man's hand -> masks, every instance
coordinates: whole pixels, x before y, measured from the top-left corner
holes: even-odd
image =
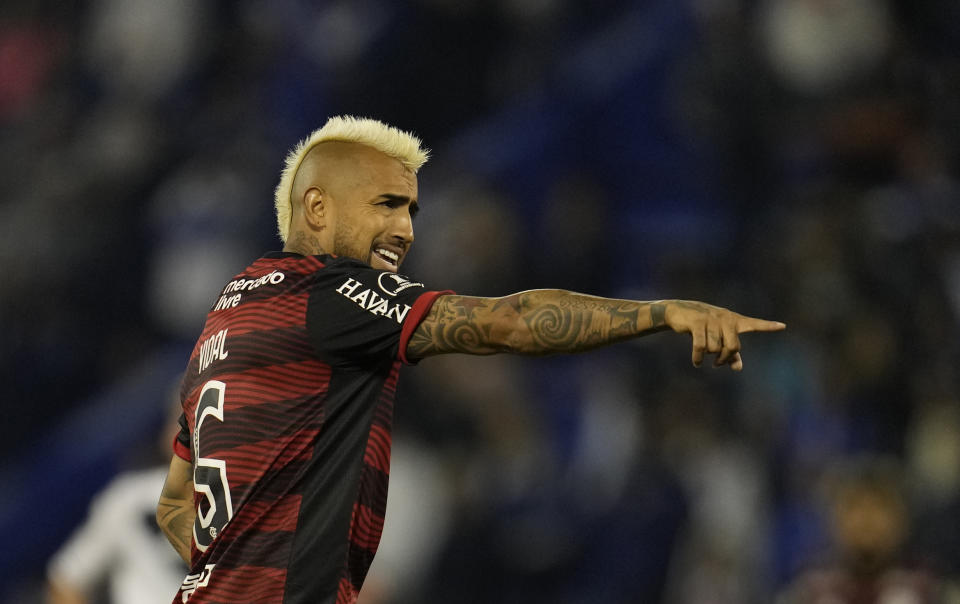
[[[748,317],[726,309],[701,302],[681,300],[665,300],[653,305],[662,304],[662,321],[674,331],[680,333],[690,333],[692,337],[692,360],[695,367],[700,367],[705,354],[717,354],[713,366],[729,365],[735,372],[743,369],[743,363],[740,353],[740,343],[739,334],[754,331],[781,331],[787,326],[783,323]],[[650,314],[655,315],[658,309],[652,308]]]

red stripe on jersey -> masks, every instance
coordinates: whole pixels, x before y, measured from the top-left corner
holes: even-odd
[[[290,494],[277,501],[260,501],[254,500],[241,507],[230,522],[249,527],[256,526],[257,530],[266,531],[283,531],[292,532],[296,530],[302,497],[297,494]]]
[[[192,461],[192,455],[190,449],[181,443],[178,438],[179,434],[173,438],[173,451],[175,455],[188,462]]]
[[[376,424],[371,427],[364,458],[364,461],[369,465],[386,474],[389,474],[391,445],[392,437],[388,428]]]
[[[383,388],[383,392],[390,396],[388,398],[392,401],[396,392],[400,368],[400,363],[395,363],[385,381]]]
[[[331,372],[329,366],[317,360],[307,360],[301,362],[252,368],[243,372],[219,376],[218,379],[231,384],[233,397],[231,402],[239,404],[252,404],[281,399],[292,399],[307,395],[325,392]]]
[[[372,552],[376,551],[379,544],[383,528],[384,518],[365,505],[359,504],[354,504],[351,533],[350,538],[352,543]]]
[[[274,270],[294,272],[300,274],[307,274],[322,268],[326,265],[317,258],[313,256],[299,257],[301,256],[292,256],[285,258],[261,258],[254,262],[249,268],[247,272],[255,272],[262,271],[265,273]]]
[[[208,584],[197,589],[189,598],[189,604],[200,604],[228,602],[232,604],[282,604],[287,570],[264,567],[249,566],[234,568],[225,568],[214,566],[211,572]],[[175,602],[181,602],[179,595]]]
[[[358,592],[347,578],[341,578],[339,583],[336,604],[354,604],[357,602]]]
[[[214,315],[205,333],[211,335],[228,325],[232,333],[240,334],[255,330],[275,329],[300,325],[307,306],[308,292],[296,295],[274,296],[261,299],[245,301],[242,305],[228,310],[220,311]]]
[[[265,465],[278,464],[282,467],[299,460],[307,460],[312,457],[315,438],[319,431],[312,430],[295,433],[284,440],[279,439],[247,444],[222,452],[214,451],[210,457],[220,458],[226,461],[231,484],[237,487],[251,484],[261,479]]]
[[[231,384],[231,404],[236,403],[248,405],[274,401],[279,398],[290,399],[313,394],[322,394],[326,391],[331,373],[330,366],[316,359],[307,359],[302,361],[251,368],[237,373],[217,374],[216,379]],[[206,382],[200,381],[185,395],[189,399],[196,398]]]

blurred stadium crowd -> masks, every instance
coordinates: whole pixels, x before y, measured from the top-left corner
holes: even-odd
[[[960,70],[960,4],[953,0],[418,0],[6,1],[0,9],[0,259],[0,353],[3,389],[0,602],[42,602],[47,562],[85,516],[91,499],[116,473],[156,460],[152,445],[167,416],[173,388],[215,293],[248,260],[277,246],[271,196],[286,150],[332,114],[372,116],[417,133],[435,153],[421,174],[417,243],[405,271],[432,286],[480,296],[551,286],[616,297],[701,299],[788,324],[787,333],[745,341],[743,374],[690,368],[687,340],[666,333],[583,356],[540,359],[443,357],[406,371],[396,411],[394,470],[387,530],[364,597],[371,603],[452,602],[742,604],[772,602],[806,568],[833,564],[838,546],[826,503],[840,469],[867,459],[881,463],[905,493],[906,536],[896,541],[897,559],[937,580],[960,579]]]

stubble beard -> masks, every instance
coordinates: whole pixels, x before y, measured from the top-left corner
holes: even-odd
[[[372,250],[368,249],[364,251],[359,248],[356,243],[356,231],[347,225],[338,224],[334,233],[334,247],[333,254],[339,257],[353,258],[369,265],[372,260]]]

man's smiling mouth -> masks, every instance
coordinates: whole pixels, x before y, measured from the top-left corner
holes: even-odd
[[[373,250],[376,257],[377,257],[394,269],[398,268],[400,257],[396,252],[380,247],[378,247]]]

